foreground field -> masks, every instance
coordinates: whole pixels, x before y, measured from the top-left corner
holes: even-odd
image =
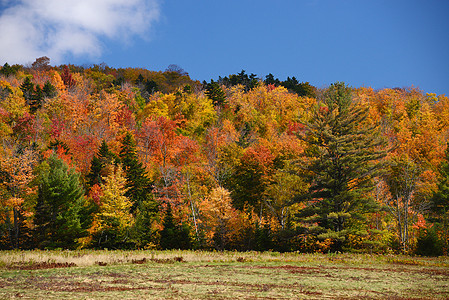
[[[401,256],[387,256],[344,254],[300,254],[261,253],[169,251],[33,251],[29,252],[0,252],[0,299],[20,298],[27,299],[99,299],[260,299],[300,299],[304,298],[317,299],[361,299],[445,299],[449,298],[449,259],[445,257],[431,259]]]

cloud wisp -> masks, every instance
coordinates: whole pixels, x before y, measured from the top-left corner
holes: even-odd
[[[0,4],[4,7],[0,13],[0,63],[28,63],[41,56],[49,56],[54,63],[61,63],[66,55],[85,56],[92,58],[97,58],[102,54],[103,50],[102,38],[117,40],[128,42],[135,36],[146,37],[153,24],[158,21],[160,15],[158,0],[39,0],[1,0]]]

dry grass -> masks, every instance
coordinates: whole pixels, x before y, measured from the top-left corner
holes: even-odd
[[[151,260],[169,260],[178,257],[182,257],[183,261],[190,262],[279,262],[314,263],[318,262],[325,263],[361,264],[365,265],[376,264],[421,265],[424,266],[438,266],[449,267],[449,257],[428,258],[422,257],[415,257],[395,255],[377,255],[344,253],[340,254],[324,254],[318,253],[312,254],[268,252],[242,252],[226,251],[222,252],[210,251],[192,251],[176,250],[166,251],[136,250],[132,251],[124,250],[115,250],[111,251],[105,250],[96,251],[92,250],[60,251],[46,251],[35,250],[31,251],[0,251],[0,267],[3,266],[16,263],[38,263],[43,262],[64,263],[72,263],[81,267],[92,266],[102,262],[109,264],[117,264],[130,263],[134,260],[140,260],[144,259]]]
[[[264,252],[249,252],[161,251],[99,251],[81,250],[79,251],[22,251],[0,252],[0,299],[20,297],[31,299],[53,298],[80,299],[95,299],[99,298],[114,299],[303,299],[362,299],[449,299],[449,257],[430,258],[352,254],[311,254]]]

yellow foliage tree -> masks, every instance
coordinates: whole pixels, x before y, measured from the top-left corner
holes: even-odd
[[[216,249],[223,250],[228,247],[231,241],[237,236],[239,231],[244,227],[244,222],[245,220],[243,214],[233,207],[229,191],[221,187],[217,187],[212,190],[208,196],[200,203],[201,211],[201,220],[204,226],[209,243],[215,246]]]
[[[132,203],[124,194],[127,190],[126,185],[126,179],[121,165],[115,167],[111,165],[111,169],[108,176],[103,178],[105,182],[101,186],[103,194],[100,198],[100,206],[99,211],[94,217],[94,227],[91,231],[94,237],[94,242],[98,247],[114,248],[118,246],[126,244],[129,240],[130,230],[134,223],[134,218],[130,211]]]

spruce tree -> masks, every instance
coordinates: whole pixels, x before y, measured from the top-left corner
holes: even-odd
[[[147,176],[145,169],[139,161],[136,151],[136,146],[133,137],[130,133],[127,133],[123,139],[119,157],[124,169],[126,177],[126,185],[127,191],[125,195],[133,202],[132,211],[133,213],[141,202],[149,201],[152,198],[150,192],[152,191],[150,181]],[[155,204],[153,209],[156,209]]]
[[[67,248],[72,249],[77,246],[77,239],[87,236],[87,228],[90,226],[89,217],[90,210],[84,197],[84,192],[79,179],[79,174],[73,169],[69,169],[65,163],[55,155],[52,155],[40,168],[38,192],[38,199],[35,209],[36,213],[35,216],[36,234],[38,238],[38,244],[40,248]]]
[[[372,211],[376,205],[369,196],[369,192],[373,187],[372,177],[377,174],[381,167],[378,161],[385,155],[384,151],[378,150],[383,142],[378,136],[376,126],[363,126],[368,110],[352,100],[351,88],[346,87],[344,83],[336,83],[331,85],[325,93],[322,103],[315,108],[313,119],[307,126],[305,138],[309,145],[306,154],[310,163],[307,168],[312,177],[312,184],[310,188],[310,199],[308,207],[301,212],[305,222],[317,223],[318,227],[309,228],[318,238],[325,239],[329,238],[333,240],[335,252],[341,250],[344,241],[348,233],[357,234],[351,224],[358,220],[363,220],[363,214]]]

